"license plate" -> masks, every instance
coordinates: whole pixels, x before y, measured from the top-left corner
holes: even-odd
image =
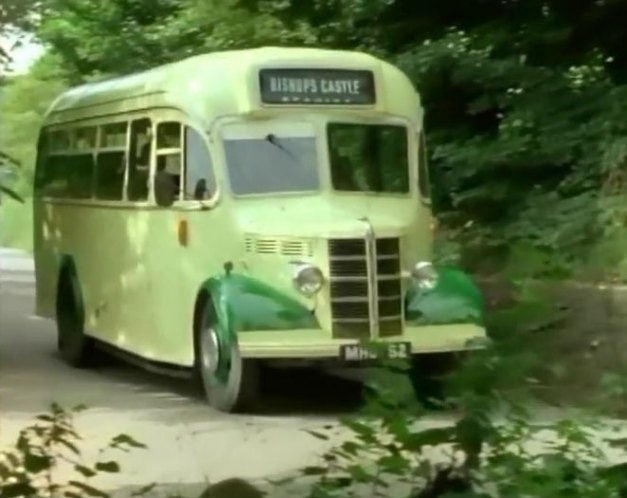
[[[357,345],[345,345],[340,347],[340,358],[349,362],[355,362],[379,359],[380,355],[363,345],[355,344]],[[385,343],[385,345],[380,346],[382,349],[383,356],[388,359],[405,359],[409,358],[411,351],[411,346],[409,342],[404,342],[400,343]]]

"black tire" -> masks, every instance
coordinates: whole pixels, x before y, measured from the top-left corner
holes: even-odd
[[[410,374],[410,378],[417,400],[426,408],[432,410],[438,410],[449,408],[446,397],[447,377],[459,364],[459,358],[453,353],[438,353],[436,354],[428,354],[416,355],[412,360]]]
[[[207,302],[202,309],[195,342],[195,353],[196,375],[205,395],[208,404],[215,409],[227,413],[241,413],[253,411],[256,407],[259,395],[260,381],[260,369],[258,361],[242,359],[236,339],[229,344],[230,359],[223,364],[220,363],[220,342],[224,336],[219,329],[220,325],[211,302]]]
[[[94,347],[93,340],[84,334],[84,314],[81,296],[77,281],[70,269],[64,269],[61,273],[57,289],[56,310],[57,338],[57,345],[60,355],[66,363],[76,368],[85,368],[93,365],[94,354]]]

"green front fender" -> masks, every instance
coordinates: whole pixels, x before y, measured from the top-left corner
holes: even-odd
[[[484,304],[481,292],[468,275],[456,268],[444,267],[436,267],[438,274],[438,282],[433,289],[426,291],[420,289],[414,284],[406,294],[406,320],[409,325],[424,325],[469,323],[484,325]]]
[[[204,283],[202,287],[212,299],[220,324],[232,333],[251,331],[303,329],[318,329],[320,326],[313,311],[294,299],[259,281],[246,276],[231,273],[231,274],[209,279]]]

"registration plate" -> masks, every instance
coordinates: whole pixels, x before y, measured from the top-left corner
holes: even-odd
[[[355,362],[380,359],[381,357],[389,359],[405,359],[409,358],[411,351],[411,346],[409,342],[403,342],[399,343],[386,343],[376,347],[381,348],[381,352],[376,352],[366,346],[358,344],[341,346],[340,351],[340,357],[344,360],[351,362]]]

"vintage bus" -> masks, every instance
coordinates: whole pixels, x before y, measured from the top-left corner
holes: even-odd
[[[419,364],[431,354],[466,351],[481,344],[484,336],[482,296],[469,277],[457,269],[433,266],[430,197],[420,97],[405,74],[391,64],[360,52],[269,47],[200,55],[137,74],[72,88],[50,105],[39,138],[34,205],[37,314],[57,321],[59,353],[71,366],[87,367],[99,348],[114,352],[147,368],[197,379],[203,386],[209,405],[226,412],[252,408],[258,389],[260,364],[285,361],[309,365],[332,363],[342,366],[367,364],[373,355],[365,341],[384,343],[389,357],[411,358]]]

